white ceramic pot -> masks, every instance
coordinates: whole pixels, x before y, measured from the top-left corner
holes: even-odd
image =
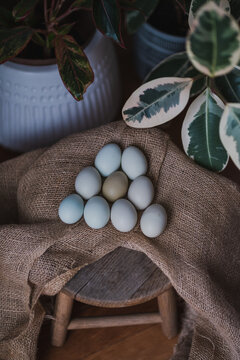
[[[116,56],[112,42],[97,31],[85,49],[86,54],[93,69],[95,77],[94,81],[87,90],[82,101],[76,102],[63,85],[56,64],[37,66],[15,63],[10,61],[0,65],[0,144],[8,148],[19,151],[26,151],[51,144],[63,137],[72,133],[97,126],[112,121],[120,110],[121,100],[120,78]]]

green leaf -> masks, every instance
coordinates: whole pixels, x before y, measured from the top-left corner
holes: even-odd
[[[76,0],[76,2],[75,0],[71,6],[72,8],[76,8],[90,10],[92,9],[92,6],[93,0]]]
[[[186,154],[199,164],[208,169],[219,172],[223,170],[226,166],[228,161],[228,155],[221,142],[219,135],[219,125],[224,106],[221,100],[208,88],[194,100],[190,106],[185,117],[182,127],[182,142]]]
[[[171,77],[169,78],[162,78],[148,82],[137,89],[130,97],[125,104],[122,111],[123,119],[129,126],[139,128],[147,128],[156,126],[164,123],[176,117],[185,107],[188,101],[192,82],[192,78],[183,78]]]
[[[217,87],[217,88],[224,97],[225,98],[227,102],[240,102],[240,69],[239,67],[235,67],[231,72],[215,79],[215,83]]]
[[[31,39],[33,34],[33,30],[30,28],[23,26],[21,27],[20,27],[5,29],[0,30],[0,63],[2,63],[18,55],[26,46]]]
[[[186,52],[179,52],[181,53],[174,54],[168,57],[161,62],[148,74],[144,80],[146,82],[159,78],[164,77],[189,77],[193,78],[201,74],[193,67],[193,66],[188,57]],[[206,77],[202,75],[202,77],[194,81],[191,89],[190,96],[194,96],[203,90],[206,86]]]
[[[57,33],[61,35],[67,35],[71,30],[76,23],[74,22],[75,23],[66,24],[62,25],[57,28]]]
[[[0,26],[8,27],[9,26],[13,25],[14,23],[11,11],[10,11],[4,7],[0,6]]]
[[[83,94],[86,90],[89,85],[93,82],[94,77],[92,69],[90,65],[86,56],[81,48],[78,44],[72,37],[68,35],[62,36],[57,36],[55,40],[55,51],[59,72],[63,82],[68,91],[72,94],[75,99],[79,101],[83,98]]]
[[[159,1],[160,0],[149,0],[145,1],[139,0],[137,0],[133,2],[132,6],[132,10],[130,10],[130,5],[129,8],[130,12],[127,12],[126,17],[126,21],[128,33],[132,34],[145,22],[146,22],[149,17],[153,12],[157,6]]]
[[[13,9],[13,15],[14,17],[17,21],[22,20],[27,17],[38,2],[40,0],[22,0],[17,3],[17,4]]]
[[[223,10],[217,6],[214,2],[210,1],[200,9],[196,18],[194,29],[191,30],[188,36],[186,46],[188,55],[194,66],[201,72],[211,77],[222,75],[232,70],[234,66],[238,63],[240,56],[240,33],[238,25],[234,19]]]
[[[199,9],[209,1],[210,0],[192,0],[191,2],[189,16],[188,20],[189,24],[189,26],[192,30],[193,24],[193,22]],[[227,12],[230,13],[230,5],[228,0],[214,0],[214,1],[216,4],[217,5]]]
[[[228,152],[235,165],[240,169],[240,104],[229,103],[225,108],[221,118],[220,125],[220,137],[223,144],[225,148]]]
[[[116,0],[93,0],[93,15],[96,26],[102,33],[111,38],[124,47],[121,32],[121,17],[120,8]]]
[[[43,36],[36,32],[34,32],[32,37],[32,41],[35,43],[40,46],[45,47],[46,43],[45,42],[45,38],[44,40]]]

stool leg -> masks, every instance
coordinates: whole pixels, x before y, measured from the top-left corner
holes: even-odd
[[[52,345],[55,346],[59,347],[63,345],[65,341],[67,333],[67,328],[70,320],[72,309],[73,303],[73,299],[67,295],[62,292],[60,292],[57,296],[55,308],[55,320],[53,320],[52,337]]]
[[[176,300],[176,296],[175,291],[172,286],[171,288],[167,290],[160,295],[158,297],[158,305],[160,313],[162,320],[162,328],[163,332],[166,336],[166,337],[170,339],[176,336],[178,331],[177,328],[177,315]]]

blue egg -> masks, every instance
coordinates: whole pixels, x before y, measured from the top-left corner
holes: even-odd
[[[121,150],[119,146],[117,144],[113,143],[109,143],[104,146],[98,153],[95,159],[95,166],[101,174],[102,176],[106,177],[113,173],[115,171],[119,169],[121,162]]]
[[[75,194],[71,194],[62,200],[59,207],[58,212],[58,214],[60,218],[64,223],[69,224],[73,224],[80,220],[83,214],[84,208],[84,204],[83,200],[80,195]]]
[[[94,229],[98,229],[102,228],[108,223],[110,216],[110,210],[109,206],[107,202],[103,197],[99,196],[95,196],[90,199],[87,202],[85,206],[84,213],[84,219],[88,226]]]

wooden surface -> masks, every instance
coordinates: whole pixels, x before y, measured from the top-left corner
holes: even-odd
[[[69,331],[67,339],[63,347],[59,348],[50,346],[51,335],[50,326],[50,320],[46,319],[42,327],[39,341],[38,360],[151,360],[169,360],[173,350],[173,346],[178,342],[176,336],[173,340],[168,340],[162,331],[161,324],[155,324],[115,327],[75,330]],[[157,299],[154,299],[146,303],[132,307],[109,309],[90,306],[78,302],[74,302],[73,313],[74,317],[79,316],[84,317],[113,316],[123,314],[134,314],[150,312],[150,313],[158,311]]]
[[[162,272],[153,263],[145,254],[124,248],[120,247],[108,254],[93,264],[91,264],[80,270],[75,276],[63,289],[65,293],[79,301],[95,306],[112,307],[120,307],[134,305],[151,299],[155,297],[165,290],[170,286],[170,282]]]

